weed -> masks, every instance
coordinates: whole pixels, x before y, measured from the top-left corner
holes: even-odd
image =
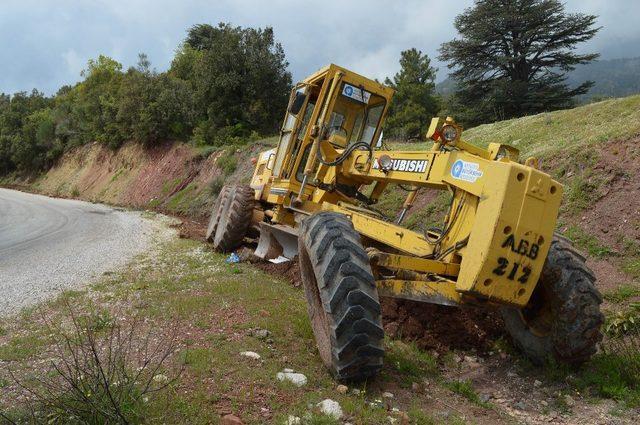
[[[637,279],[640,279],[640,257],[637,257],[626,260],[622,267],[625,272]]]
[[[223,154],[217,159],[216,164],[223,172],[225,176],[231,175],[237,168],[237,162],[236,147],[232,146],[225,150]]]
[[[599,258],[610,256],[616,253],[610,248],[602,244],[597,238],[592,235],[587,233],[577,226],[569,226],[565,234],[566,237],[570,239],[579,247],[587,251],[589,255]]]
[[[197,155],[196,154],[196,159],[202,160],[206,159],[213,153],[217,151],[218,151],[219,147],[208,145],[203,146],[199,147]]]
[[[80,192],[77,186],[75,186],[72,188],[71,195],[73,197],[78,197],[80,196]]]
[[[389,341],[387,344],[387,349],[385,353],[386,363],[391,365],[401,374],[406,376],[409,380],[408,384],[410,385],[411,381],[422,378],[426,376],[436,376],[438,369],[436,359],[428,353],[421,350],[411,343],[406,343],[399,341]]]
[[[36,350],[44,344],[44,340],[36,335],[30,334],[22,336],[17,336],[12,338],[4,345],[0,346],[0,360],[7,361],[17,361],[27,359],[34,355]]]
[[[603,295],[604,299],[613,303],[620,303],[628,299],[633,297],[640,296],[640,288],[635,286],[630,285],[622,285],[616,289],[612,291],[608,292]]]
[[[175,347],[173,334],[169,336],[145,333],[141,329],[141,322],[135,317],[122,324],[110,319],[106,320],[103,313],[80,315],[67,304],[69,325],[55,323],[42,314],[46,332],[54,336],[49,368],[37,369],[34,376],[19,376],[11,369],[9,373],[18,386],[30,394],[33,403],[25,406],[33,417],[46,417],[49,423],[67,423],[71,417],[75,423],[140,423],[145,416],[146,403],[156,393],[166,388],[178,379],[181,370],[171,377],[162,374],[164,362],[173,354]],[[99,337],[98,330],[105,330],[105,338]]]
[[[458,394],[477,405],[485,408],[489,408],[490,404],[482,401],[469,380],[462,381],[456,380],[454,381],[446,382],[445,387],[457,394]]]
[[[224,185],[224,180],[223,178],[218,176],[210,181],[208,185],[208,187],[210,195],[214,196],[218,196],[221,190]]]

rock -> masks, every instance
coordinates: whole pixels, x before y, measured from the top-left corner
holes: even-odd
[[[538,380],[534,380],[534,384],[533,382],[534,387],[540,387],[542,384],[542,382]]]
[[[575,401],[571,396],[567,394],[567,395],[564,396],[564,402],[565,402],[567,406],[571,407],[575,406],[576,402]]]
[[[160,374],[153,376],[153,381],[157,382],[158,383],[165,384],[169,382],[169,378],[165,375],[163,374]]]
[[[346,394],[348,390],[348,387],[344,385],[339,385],[336,387],[336,391],[341,394]]]
[[[388,399],[392,399],[394,398],[394,394],[393,394],[389,392],[384,392],[382,395],[382,397]]]
[[[510,371],[508,373],[507,371],[507,376],[510,377],[515,377],[519,376],[515,373]]]
[[[351,390],[351,394],[357,396],[359,396],[361,394],[361,390],[357,388],[352,388]]]
[[[271,334],[271,332],[265,329],[255,329],[252,333],[253,336],[259,339],[264,339],[268,338]]]
[[[301,418],[296,416],[290,415],[289,414],[287,421],[286,420],[286,425],[300,425],[301,423]]]
[[[393,411],[393,415],[397,418],[398,418],[400,425],[409,425],[410,421],[409,415],[406,412],[397,410],[399,411]]]
[[[229,415],[226,415],[222,418],[221,425],[244,425],[242,421],[236,416],[231,414],[227,414]]]
[[[343,415],[343,413],[340,404],[336,401],[330,399],[326,399],[316,405],[320,408],[320,412],[335,419],[340,419]]]
[[[307,378],[304,374],[292,372],[293,371],[289,372],[290,369],[286,369],[282,372],[278,372],[276,376],[279,381],[288,381],[292,383],[296,386],[299,387],[303,386],[307,384]]]
[[[293,373],[294,371],[295,370],[288,368],[283,369],[283,372],[286,373]]]
[[[413,392],[416,393],[420,393],[422,392],[422,388],[420,384],[416,382],[413,382],[411,387]]]
[[[489,394],[483,393],[479,395],[479,400],[484,403],[486,403],[491,399],[491,395]]]
[[[548,402],[544,400],[543,399],[540,403],[541,405],[546,407],[547,405],[548,407]]]
[[[398,420],[399,419],[389,416],[387,416],[387,419],[390,424],[395,424]]]
[[[453,362],[458,363],[460,363],[462,360],[462,358],[456,354],[453,354],[451,358]]]
[[[260,360],[261,358],[261,356],[257,353],[250,351],[244,351],[240,353],[240,355],[246,357],[256,360]]]
[[[464,356],[464,361],[470,363],[477,363],[478,361],[475,357],[471,356]]]
[[[526,410],[526,404],[524,402],[520,401],[515,404],[514,407],[519,410]]]

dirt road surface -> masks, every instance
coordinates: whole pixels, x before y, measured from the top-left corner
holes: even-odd
[[[143,217],[143,213],[119,210],[108,206],[79,201],[52,198],[0,188],[0,316],[16,313],[22,308],[51,297],[64,290],[79,288],[89,283],[92,278],[124,264],[135,255],[147,249],[157,237],[165,237],[169,232],[166,227],[157,220]]]

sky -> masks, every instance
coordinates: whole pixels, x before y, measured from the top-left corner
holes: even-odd
[[[327,0],[319,1],[255,0],[0,0],[0,92],[10,93],[37,88],[47,94],[54,94],[61,85],[77,83],[88,60],[102,54],[112,57],[123,64],[124,68],[135,65],[138,53],[146,53],[155,69],[162,72],[168,68],[176,49],[183,40],[189,27],[196,24],[226,22],[245,27],[273,27],[278,41],[282,43],[294,80],[299,80],[321,67],[332,62],[372,78],[382,79],[397,72],[400,51],[415,47],[428,54],[439,71],[437,81],[444,79],[447,74],[446,65],[436,60],[440,44],[455,37],[456,33],[453,23],[455,16],[473,4],[472,0]],[[578,48],[582,52],[599,52],[604,59],[640,56],[640,27],[637,22],[640,11],[640,0],[565,0],[567,11],[599,15],[598,24],[603,27],[596,37]]]

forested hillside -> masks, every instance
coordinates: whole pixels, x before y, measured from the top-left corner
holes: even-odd
[[[276,42],[271,28],[259,29],[234,27],[226,23],[218,26],[197,25],[189,29],[187,37],[177,51],[170,67],[166,72],[156,72],[145,55],[141,54],[137,65],[125,70],[117,61],[102,55],[90,61],[82,74],[83,80],[73,86],[62,87],[54,96],[46,96],[35,89],[30,93],[0,94],[0,175],[16,170],[22,173],[35,173],[49,167],[65,150],[95,141],[114,149],[131,140],[151,145],[168,140],[192,141],[196,146],[229,144],[239,138],[249,139],[260,133],[274,133],[287,102],[291,81],[282,47]]]

